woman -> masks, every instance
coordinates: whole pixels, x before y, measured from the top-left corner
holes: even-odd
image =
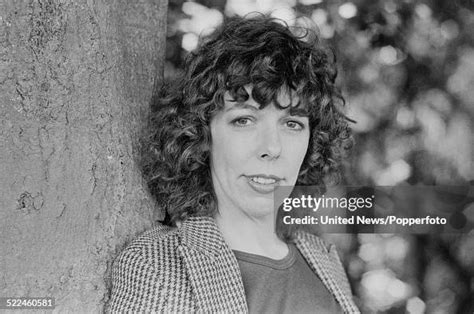
[[[145,233],[124,250],[114,263],[112,293],[110,307],[111,312],[136,311],[181,312],[285,312],[358,313],[342,266],[333,247],[328,250],[320,238],[303,232],[295,232],[286,239],[275,234],[273,195],[277,186],[312,185],[322,184],[324,178],[336,170],[341,153],[350,141],[347,119],[337,108],[337,100],[342,100],[335,87],[336,67],[329,54],[311,36],[297,37],[283,24],[265,15],[251,18],[232,18],[213,34],[188,58],[183,79],[168,88],[155,107],[154,122],[157,128],[150,141],[152,157],[145,170],[149,175],[150,189],[167,213],[166,226],[161,225]]]

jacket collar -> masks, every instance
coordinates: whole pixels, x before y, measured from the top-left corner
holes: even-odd
[[[239,266],[235,256],[224,240],[213,218],[207,217],[192,217],[185,220],[179,228],[178,234],[181,236],[181,244],[177,249],[182,258],[196,299],[198,312],[209,313],[223,312],[242,313],[248,312],[248,306],[246,300],[245,293]]]
[[[236,257],[225,242],[220,231],[213,218],[209,217],[188,217],[179,228],[182,244],[179,249],[182,255],[198,300],[199,307],[205,312],[225,311],[248,312],[242,278]],[[319,276],[326,287],[336,299],[345,313],[360,313],[353,301],[351,291],[346,279],[345,273],[334,246],[327,248],[323,240],[316,236],[302,231],[294,233],[292,240],[315,273]],[[216,297],[219,301],[217,303],[224,304],[224,307],[217,307]]]
[[[214,258],[220,254],[221,250],[226,244],[217,225],[212,217],[202,216],[204,217],[188,217],[179,228],[182,239],[182,243],[186,246],[198,251],[203,254],[211,258]]]

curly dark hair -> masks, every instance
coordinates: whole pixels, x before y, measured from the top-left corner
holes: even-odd
[[[152,103],[151,132],[146,146],[148,151],[143,169],[151,192],[158,202],[160,209],[166,211],[168,223],[172,224],[189,216],[212,216],[217,210],[217,203],[213,188],[209,163],[211,144],[210,121],[214,114],[224,107],[224,94],[227,90],[238,102],[250,98],[243,85],[253,85],[252,96],[262,108],[273,102],[278,108],[277,96],[282,87],[295,92],[308,112],[310,128],[310,140],[308,149],[300,170],[297,185],[323,185],[327,176],[338,177],[340,160],[353,143],[347,119],[341,109],[345,102],[334,83],[337,75],[334,53],[321,45],[316,35],[306,28],[304,35],[296,35],[283,21],[264,15],[245,18],[239,17],[230,18],[210,36],[204,39],[199,47],[187,57],[183,75],[171,83],[164,84],[159,95]]]

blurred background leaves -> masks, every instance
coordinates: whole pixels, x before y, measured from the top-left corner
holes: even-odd
[[[316,29],[323,42],[335,49],[339,65],[338,83],[347,102],[347,114],[358,123],[352,125],[356,142],[352,154],[346,164],[345,184],[354,186],[365,185],[443,185],[473,185],[474,175],[473,159],[474,149],[474,0],[383,1],[379,0],[328,1],[318,0],[201,0],[194,1],[169,0],[165,77],[172,77],[181,71],[186,54],[196,47],[200,36],[207,35],[227,17],[255,12],[270,13],[293,26],[303,26]],[[356,298],[364,313],[474,313],[474,234],[409,235],[389,234],[332,235],[344,258]],[[461,207],[457,209],[464,219],[474,220],[474,204],[460,201]]]

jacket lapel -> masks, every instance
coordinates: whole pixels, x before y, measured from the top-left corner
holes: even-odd
[[[239,313],[248,312],[248,306],[246,300],[241,274],[236,257],[225,242],[212,217],[192,217],[186,219],[179,229],[181,243],[177,249],[183,259],[196,299],[198,312],[235,312]],[[345,313],[360,313],[352,299],[352,294],[346,278],[345,272],[340,261],[336,250],[333,244],[328,251],[323,240],[316,236],[303,232],[296,232],[293,237],[293,241],[308,263],[340,305]]]
[[[230,249],[225,243],[219,230],[213,219],[208,217],[193,217],[187,219],[180,228],[181,244],[178,249],[182,257],[194,291],[197,303],[197,310],[201,312],[247,312],[247,306],[243,284],[238,263],[234,255]]]
[[[329,250],[327,250],[325,244],[321,238],[301,231],[295,233],[293,240],[299,250],[307,261],[311,268],[313,269],[330,292],[335,298],[345,313],[360,313],[360,312],[352,300],[352,294],[346,278],[345,272],[343,268],[334,245],[331,246]]]

